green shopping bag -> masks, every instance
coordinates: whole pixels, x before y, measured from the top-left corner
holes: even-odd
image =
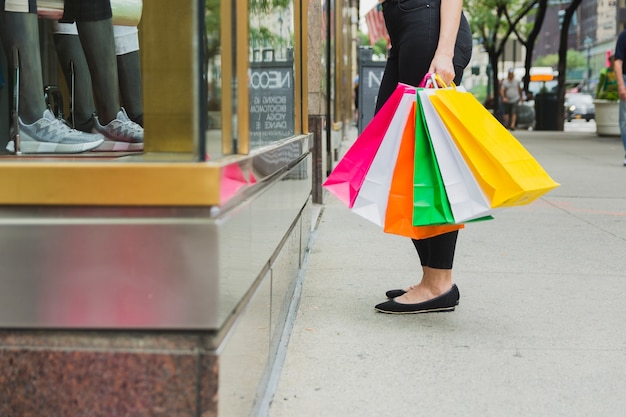
[[[416,94],[416,112],[413,191],[413,226],[419,226],[455,223],[437,161],[427,127],[425,118],[420,100],[419,94]]]

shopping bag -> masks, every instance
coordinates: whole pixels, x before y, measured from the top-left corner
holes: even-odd
[[[415,91],[414,87],[399,83],[395,90],[341,159],[324,182],[323,186],[345,204],[349,207],[353,207],[354,201],[379,147],[383,140],[405,91]]]
[[[490,219],[493,211],[487,198],[455,143],[429,98],[439,90],[435,89],[421,89],[417,91],[418,99],[426,127],[427,127],[428,141],[436,158],[437,165],[445,190],[445,195],[451,211],[454,224],[478,220]],[[416,167],[418,162],[416,157]]]
[[[415,101],[415,90],[407,89],[403,94],[400,102],[394,114],[391,122],[368,170],[351,209],[355,213],[379,226],[384,227],[384,223],[392,177],[403,133],[411,110]]]
[[[514,206],[528,204],[559,185],[547,173],[535,159],[511,133],[470,93],[451,88],[435,90],[434,94],[430,96],[431,101],[444,123],[491,204],[491,208]]]
[[[413,226],[413,174],[415,157],[416,129],[420,128],[421,119],[416,119],[416,103],[414,102],[403,133],[392,177],[383,230],[387,233],[395,234],[416,239],[423,239],[463,228],[463,225],[447,225]],[[422,124],[421,129],[425,128]]]
[[[419,93],[424,90],[418,88],[416,98],[416,113],[414,155],[413,186],[413,215],[412,224],[416,226],[440,224],[451,224],[455,222],[450,206],[441,174],[431,141],[429,130],[427,126]]]

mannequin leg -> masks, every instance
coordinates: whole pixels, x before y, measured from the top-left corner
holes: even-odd
[[[115,46],[117,56],[118,74],[120,85],[120,91],[121,103],[131,120],[143,127],[142,79],[140,61],[138,31],[137,27],[116,25],[114,26]]]
[[[46,108],[43,93],[43,81],[39,41],[38,23],[36,13],[21,13],[0,11],[0,30],[10,72],[12,70],[13,60],[13,49],[18,48],[20,65],[19,107],[18,111],[21,119],[24,123],[32,123],[41,118]]]
[[[17,49],[19,56],[19,97],[18,120],[19,125],[13,128],[19,130],[20,148],[16,149],[14,141],[9,142],[7,149],[13,152],[34,153],[73,153],[82,152],[96,148],[103,142],[103,136],[99,134],[84,133],[70,128],[63,122],[57,119],[51,111],[47,109],[44,98],[37,17],[35,13],[17,12],[7,12],[0,8],[0,33],[8,62],[13,63],[13,50]]]
[[[121,104],[119,89],[119,80],[113,30],[112,18],[102,20],[88,21],[77,21],[77,25],[80,39],[90,71],[92,82],[97,115],[94,119],[94,130],[106,136],[109,141],[121,143],[112,150],[143,150],[143,128],[130,120]],[[122,143],[129,143],[137,146],[124,148]]]
[[[120,108],[119,84],[114,39],[112,19],[106,19],[97,21],[77,22],[80,39],[89,68],[93,85],[93,90],[98,117],[103,124],[107,124],[115,118]]]
[[[143,127],[143,113],[142,90],[142,85],[139,50],[129,53],[117,56],[119,75],[121,101],[123,106],[126,110],[131,120]]]
[[[74,68],[73,81],[72,122],[76,129],[86,132],[91,132],[93,127],[93,115],[96,110],[93,95],[91,77],[87,63],[78,34],[55,33],[53,37],[54,38],[57,55],[64,74],[67,85],[72,91],[72,63]]]

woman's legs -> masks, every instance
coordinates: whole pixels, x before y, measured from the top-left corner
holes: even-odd
[[[422,240],[412,240],[420,258],[423,273],[421,281],[407,289],[407,293],[400,297],[396,298],[396,302],[412,304],[429,300],[449,290],[452,286],[452,270],[458,231],[454,231]]]

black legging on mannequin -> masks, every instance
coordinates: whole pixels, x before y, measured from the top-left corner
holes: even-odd
[[[64,15],[60,21],[68,23],[76,21],[80,40],[86,59],[91,77],[96,108],[100,121],[105,125],[115,118],[121,106],[118,88],[112,88],[119,86],[117,67],[110,0],[64,0]]]
[[[41,59],[39,44],[39,38],[38,19],[36,13],[4,12],[4,1],[0,13],[0,33],[8,64],[13,62],[13,50],[17,49],[19,56],[20,79],[19,98],[19,116],[26,123],[32,123],[41,118],[46,108],[43,93],[43,81]],[[13,68],[11,63],[8,68]]]
[[[118,75],[119,79],[121,103],[131,120],[143,127],[143,114],[142,85],[140,59],[139,51],[135,51],[117,56]]]
[[[377,98],[376,111],[380,109],[384,103],[391,95],[399,82],[417,86],[429,69],[438,41],[437,37],[433,39],[431,34],[439,32],[439,12],[440,4],[431,5],[430,3],[439,3],[435,0],[431,1],[424,1],[422,7],[428,6],[426,13],[404,13],[399,4],[385,10],[385,17],[390,19],[394,24],[387,25],[392,45]],[[418,253],[422,266],[439,269],[452,269],[458,233],[458,230],[430,238],[419,240],[412,240]],[[456,85],[460,85],[463,71],[471,56],[472,41],[470,28],[466,18],[462,16],[453,60],[456,72],[454,81]],[[409,25],[416,30],[407,31],[404,25]],[[420,53],[411,53],[406,51],[420,51]],[[408,23],[407,19],[417,19]]]
[[[72,89],[72,63],[73,65],[73,89],[74,91],[72,103],[72,122],[76,129],[83,131],[90,132],[93,126],[93,113],[96,111],[92,89],[92,81],[85,55],[78,35],[56,33],[53,37],[55,42],[55,46],[60,65],[63,71],[67,83],[70,89]]]
[[[80,39],[89,68],[93,86],[93,90],[97,113],[102,124],[106,124],[115,118],[121,107],[119,91],[119,83],[113,29],[111,18],[105,20],[84,22],[76,21]]]
[[[79,35],[77,23],[68,23],[56,22],[53,26],[53,34],[57,53],[66,81],[73,95],[73,106],[72,110],[73,122],[77,129],[85,131],[91,131],[94,125],[93,114],[97,114],[93,94],[93,85],[90,72]],[[142,81],[140,59],[138,30],[136,26],[116,25],[113,29],[119,87],[119,93],[121,104],[130,119],[143,127]]]

